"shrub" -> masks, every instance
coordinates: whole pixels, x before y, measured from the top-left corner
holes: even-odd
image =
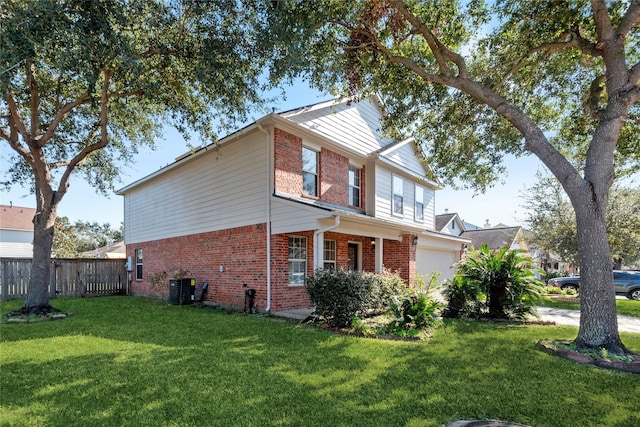
[[[466,257],[457,264],[457,270],[455,280],[451,281],[445,293],[449,300],[448,314],[452,317],[459,317],[464,310],[470,307],[477,308],[478,312],[473,314],[485,314],[492,318],[521,319],[533,311],[533,306],[539,299],[543,287],[541,282],[535,278],[533,271],[535,270],[529,258],[522,256],[523,251],[517,250],[512,251],[506,247],[498,251],[490,251],[487,245],[483,245],[480,250],[472,250],[467,253]],[[478,305],[481,294],[485,294],[485,301]]]
[[[423,329],[434,326],[438,321],[438,313],[441,306],[439,302],[435,300],[432,294],[436,287],[437,279],[440,273],[434,273],[427,282],[424,275],[416,277],[416,284],[414,288],[407,290],[400,295],[396,297],[391,305],[391,310],[396,319],[387,327],[388,332],[403,335],[412,335],[411,331]]]
[[[320,269],[315,272],[314,276],[307,279],[307,291],[318,315],[324,317],[331,326],[342,328],[350,326],[354,317],[364,317],[371,311],[379,312],[387,309],[393,297],[399,293],[405,286],[403,281],[396,275],[386,272],[378,274],[341,270],[326,270]]]
[[[447,306],[443,312],[443,317],[453,318],[478,317],[483,306],[479,300],[481,292],[480,288],[475,281],[468,280],[462,275],[456,274],[451,280],[446,281],[444,286],[443,295],[448,302]]]
[[[556,286],[547,286],[544,288],[544,292],[547,294],[559,295],[563,293],[562,289]]]

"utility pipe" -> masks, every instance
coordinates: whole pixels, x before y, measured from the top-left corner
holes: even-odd
[[[260,123],[256,122],[258,129],[266,134],[267,138],[267,149],[268,153],[267,158],[267,174],[268,190],[266,193],[267,212],[266,213],[266,263],[267,271],[266,269],[267,279],[267,305],[265,311],[268,313],[271,309],[271,209],[271,197],[273,193],[273,176],[272,169],[273,153],[270,132],[264,129]]]

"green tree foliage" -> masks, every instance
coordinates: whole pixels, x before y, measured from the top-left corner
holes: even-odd
[[[35,194],[37,211],[34,223],[34,260],[26,307],[48,305],[47,283],[57,207],[68,190],[71,174],[80,174],[100,192],[111,190],[119,174],[119,167],[131,159],[141,145],[152,146],[165,125],[175,126],[187,139],[193,130],[208,142],[215,140],[217,125],[244,119],[253,106],[260,102],[261,77],[271,57],[272,41],[260,36],[268,23],[262,7],[269,7],[267,2],[176,0],[172,1],[150,0],[115,1],[111,0],[4,0],[0,9],[0,138],[13,153],[3,165],[3,185],[16,183],[31,186]]]
[[[109,223],[100,224],[96,222],[82,221],[77,221],[74,225],[75,231],[78,236],[77,239],[77,248],[78,252],[86,252],[94,249],[112,244],[123,240],[123,228],[122,223],[118,229],[112,229]]]
[[[521,319],[533,312],[533,305],[539,298],[543,285],[534,275],[534,267],[531,259],[523,255],[525,251],[516,250],[511,252],[508,247],[492,252],[485,243],[479,250],[472,249],[466,253],[465,257],[457,265],[456,275],[454,280],[449,283],[444,293],[449,302],[448,315],[454,317],[477,310],[474,315],[483,315],[486,308],[486,315],[491,318],[504,319]],[[482,295],[486,296],[483,304],[476,304]]]
[[[553,176],[546,176],[538,175],[538,181],[525,192],[522,198],[527,202],[523,207],[528,210],[526,220],[529,231],[528,237],[532,243],[543,250],[558,255],[561,260],[575,265],[579,264],[575,215],[573,208],[571,204]],[[608,239],[614,268],[619,269],[623,266],[634,266],[640,259],[640,192],[640,188],[626,188],[615,186],[612,188],[606,218]]]
[[[52,249],[52,256],[59,258],[72,258],[79,257],[85,252],[123,240],[123,228],[122,224],[118,229],[112,229],[109,223],[101,224],[94,222],[77,221],[72,225],[67,217],[56,217],[55,230]]]
[[[421,141],[427,160],[436,173],[453,185],[459,182],[481,191],[505,176],[504,154],[537,156],[557,178],[576,212],[577,240],[582,279],[581,323],[576,342],[579,347],[604,347],[615,354],[626,351],[619,338],[605,217],[610,188],[616,178],[637,169],[640,158],[639,106],[640,92],[640,5],[639,1],[571,0],[498,0],[490,4],[484,1],[356,0],[349,2],[330,0],[281,0],[274,3],[271,33],[286,40],[276,54],[280,59],[274,66],[274,76],[302,75],[319,88],[335,88],[345,96],[377,91],[383,96],[388,113],[386,129],[411,133]]]
[[[80,254],[78,250],[78,236],[75,227],[72,225],[67,217],[57,217],[55,223],[55,228],[52,251],[52,256],[58,258],[74,258],[79,256]]]

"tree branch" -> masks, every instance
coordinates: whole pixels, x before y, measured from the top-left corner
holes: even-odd
[[[39,148],[43,147],[53,136],[58,126],[67,115],[76,107],[88,101],[89,97],[88,93],[84,93],[75,100],[64,105],[57,112],[54,118],[51,123],[47,126],[47,130],[45,134],[39,139]]]
[[[569,48],[577,48],[582,52],[594,56],[601,56],[601,51],[598,50],[594,44],[580,36],[579,32],[565,32],[559,36],[558,40],[564,39],[567,41],[558,41],[546,43],[531,49],[522,57],[516,60],[510,62],[514,63],[513,67],[503,75],[499,82],[496,83],[496,87],[502,85],[507,79],[509,77],[516,73],[524,64],[525,60],[537,53],[545,52],[548,53],[554,53]]]
[[[9,119],[10,131],[13,138],[9,142],[13,140],[17,141],[17,133],[21,134],[24,141],[28,143],[30,137],[29,133],[26,128],[22,119],[19,108],[16,103],[13,90],[9,88],[5,99],[9,108]]]
[[[458,76],[462,78],[467,78],[467,68],[463,57],[447,48],[439,40],[425,24],[413,14],[408,9],[403,1],[392,0],[391,3],[424,37],[438,64],[441,74],[448,76],[452,76],[452,71],[446,61],[454,62],[458,69]]]
[[[633,27],[633,26],[639,22],[640,18],[640,0],[632,0],[618,28],[617,32],[618,38],[625,38],[628,33]]]
[[[88,155],[107,146],[109,141],[107,128],[108,122],[108,114],[109,92],[110,81],[113,74],[113,70],[103,70],[104,74],[104,81],[101,93],[100,108],[100,141],[86,146],[75,156],[69,162],[60,180],[57,193],[55,197],[58,201],[63,197],[67,190],[70,176],[74,169],[84,161]]]
[[[638,62],[630,69],[629,76],[629,81],[631,84],[638,85],[640,82],[640,62]]]
[[[35,78],[35,66],[30,59],[27,64],[27,68],[26,70],[28,83],[29,83],[31,103],[30,104],[31,116],[30,121],[31,129],[30,133],[33,140],[36,138],[39,132],[40,122],[39,118],[40,100],[39,87]]]
[[[598,41],[601,43],[605,41],[613,41],[616,37],[608,12],[607,6],[605,0],[591,0],[591,4],[593,12],[594,20],[596,27],[596,31],[598,35]]]

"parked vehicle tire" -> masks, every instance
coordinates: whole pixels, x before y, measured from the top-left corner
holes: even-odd
[[[576,292],[577,293],[579,292],[579,288],[578,285],[574,284],[566,284],[561,287],[562,290],[572,290]]]
[[[627,297],[630,299],[635,300],[640,300],[640,287],[639,289],[635,289],[630,292]]]

